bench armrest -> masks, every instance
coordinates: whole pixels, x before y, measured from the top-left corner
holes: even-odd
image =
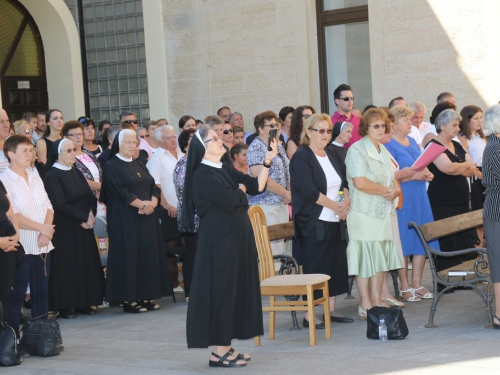
[[[283,275],[284,273],[288,274],[288,275],[292,273],[292,267],[295,267],[295,274],[299,274],[300,270],[297,262],[294,257],[284,254],[278,254],[280,255],[275,255],[274,254],[273,259],[280,259],[281,261],[281,266],[279,272],[280,275]]]

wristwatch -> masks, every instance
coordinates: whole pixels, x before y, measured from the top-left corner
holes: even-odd
[[[266,168],[271,168],[272,164],[273,166],[273,161],[271,160],[269,164],[266,164],[264,160],[263,166]]]

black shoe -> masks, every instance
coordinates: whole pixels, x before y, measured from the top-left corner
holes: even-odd
[[[77,313],[87,315],[92,315],[96,314],[96,310],[95,310],[90,307],[86,307],[88,308],[80,308],[73,310]]]
[[[18,342],[17,347],[17,349],[18,353],[21,358],[26,358],[30,357],[30,353],[20,344]]]
[[[330,316],[330,318],[331,322],[342,323],[352,323],[355,321],[351,318],[347,317],[342,317]]]
[[[25,300],[23,303],[24,308],[27,309],[31,310],[31,299],[27,301]]]
[[[63,309],[62,311],[61,309],[59,316],[65,319],[72,319],[77,317],[75,313],[72,309]]]
[[[316,324],[316,329],[325,329],[325,324],[326,323],[322,322],[318,324]],[[304,317],[303,322],[303,327],[305,328],[309,328],[309,323]]]
[[[453,289],[457,290],[470,290],[474,289],[470,286],[458,286]]]
[[[439,293],[447,287],[445,286],[440,284],[437,288],[437,292]],[[450,289],[449,289],[445,292],[443,293],[445,294],[449,294],[454,293],[454,289],[452,288]]]

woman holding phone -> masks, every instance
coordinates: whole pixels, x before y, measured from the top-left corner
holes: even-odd
[[[278,154],[273,158],[269,173],[266,190],[262,193],[257,195],[248,197],[249,206],[257,205],[261,207],[266,217],[267,223],[269,225],[285,223],[289,221],[289,215],[288,204],[291,203],[291,194],[289,186],[290,181],[289,174],[289,163],[285,150],[281,144],[277,141]],[[249,146],[247,154],[247,166],[249,171],[249,175],[253,177],[258,176],[263,167],[265,156],[269,148],[270,141],[276,140],[278,127],[277,116],[273,111],[266,111],[255,116],[254,125],[258,135]],[[271,247],[273,254],[281,254],[285,253],[291,255],[291,250],[290,241],[285,244],[283,240],[271,242]]]

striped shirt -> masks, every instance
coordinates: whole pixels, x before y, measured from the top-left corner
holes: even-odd
[[[500,138],[494,135],[490,135],[489,141],[488,141],[484,151],[482,163],[483,165],[482,170],[483,176],[482,183],[486,188],[485,192],[486,196],[483,213],[483,218],[493,221],[500,221]]]
[[[0,174],[0,179],[3,183],[11,200],[14,212],[19,214],[37,223],[44,223],[47,214],[47,210],[53,210],[51,203],[44,188],[41,178],[36,174],[27,169],[28,183],[24,178],[13,171],[8,167],[4,172]],[[38,247],[38,242],[39,232],[31,230],[20,229],[20,243],[22,244],[27,255],[39,255],[50,251],[54,248],[52,243],[42,248]]]

